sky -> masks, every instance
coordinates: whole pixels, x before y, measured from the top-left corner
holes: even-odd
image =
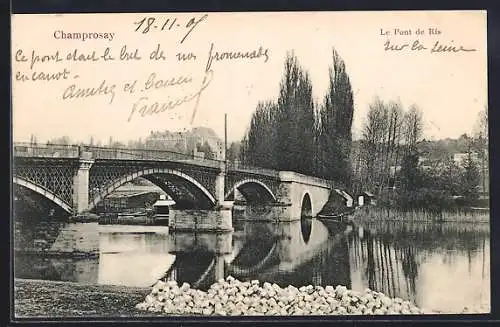
[[[227,114],[227,133],[229,141],[241,140],[248,127],[258,101],[277,99],[286,53],[293,50],[301,66],[309,72],[313,86],[313,96],[321,102],[328,84],[328,69],[332,63],[332,47],[336,49],[345,62],[354,93],[354,111],[353,134],[358,138],[370,103],[376,95],[385,101],[400,100],[405,108],[416,103],[423,111],[426,139],[452,138],[471,132],[479,112],[485,108],[487,101],[486,13],[481,11],[457,12],[413,12],[208,13],[144,14],[88,14],[16,15],[12,17],[13,137],[14,141],[29,141],[32,134],[40,141],[65,135],[79,141],[114,139],[124,141],[146,137],[151,131],[162,130],[180,131],[195,126],[209,126],[222,138],[224,134],[224,115]],[[211,53],[233,51],[260,51],[260,57],[252,59],[212,60],[211,72],[205,73],[211,47]],[[189,100],[170,110],[141,117],[141,108],[146,104],[163,103],[178,99]],[[69,53],[102,55],[108,46],[115,60],[82,61],[66,60]],[[146,90],[145,83],[153,72],[155,81],[180,81],[179,76],[190,77],[192,82]],[[411,43],[417,40],[428,49],[413,52],[409,46],[400,51],[385,51],[384,43],[398,44]],[[76,89],[97,88],[102,84],[109,93],[88,97],[71,97]],[[430,53],[435,41],[445,44],[477,50],[470,51]],[[100,33],[100,39],[61,39],[62,33]],[[138,49],[141,60],[118,60],[123,45],[128,53]],[[167,60],[150,60],[149,56],[159,43]],[[177,52],[193,53],[197,59],[181,62],[176,59]],[[44,55],[55,55],[58,50],[61,61],[40,61]],[[45,81],[42,76],[59,73],[60,80]],[[136,81],[133,92],[124,91],[125,84]],[[394,35],[395,29],[411,31],[411,35]],[[148,32],[143,33],[149,17],[155,18]],[[429,28],[439,29],[440,35],[429,35]],[[416,35],[416,29],[423,29],[424,35]],[[41,58],[31,66],[32,59],[37,56]],[[30,80],[18,81],[25,74]],[[197,111],[192,122],[191,118],[195,106]],[[144,19],[143,25],[133,24]],[[110,91],[115,84],[113,98]],[[40,77],[34,82],[33,75]]]

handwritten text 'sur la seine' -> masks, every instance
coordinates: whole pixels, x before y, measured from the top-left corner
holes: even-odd
[[[453,40],[447,44],[441,43],[439,40],[434,42],[431,47],[424,45],[423,41],[415,40],[412,42],[407,42],[399,43],[389,40],[384,43],[384,51],[403,51],[407,50],[412,51],[428,51],[431,53],[448,53],[469,52],[473,52],[477,50],[474,48],[466,48],[462,45],[456,45]]]

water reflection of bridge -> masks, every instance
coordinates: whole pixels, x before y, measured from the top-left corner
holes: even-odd
[[[162,277],[174,279],[181,283],[186,282],[203,289],[218,279],[231,275],[242,280],[258,279],[284,285],[343,285],[361,291],[368,287],[386,294],[415,301],[417,305],[445,310],[463,309],[464,296],[479,301],[489,301],[489,229],[487,225],[451,224],[367,223],[347,234],[336,226],[312,218],[289,223],[243,222],[234,221],[235,232],[222,234],[210,233],[172,233],[166,228],[155,226],[99,226],[85,231],[87,239],[91,231],[96,230],[96,242],[100,254],[99,258],[80,260],[20,256],[16,252],[15,276],[21,278],[47,279],[106,284],[120,284],[130,286],[149,286]],[[66,222],[49,220],[43,223],[36,221],[16,222],[15,242],[20,248],[44,234],[45,246],[52,247],[62,241],[79,242],[82,233],[73,231]]]
[[[311,263],[326,251],[334,252],[347,259],[347,247],[343,246],[346,241],[343,232],[335,226],[328,227],[316,219],[311,219],[306,224],[299,222],[283,223],[245,222],[235,224],[235,232],[231,234],[209,234],[199,235],[184,233],[176,233],[172,235],[173,247],[171,253],[175,254],[176,258],[165,277],[180,282],[187,282],[202,289],[207,287],[217,280],[230,275],[241,280],[261,279],[282,284],[292,284],[290,280],[302,275],[306,283],[311,284],[332,279],[327,276],[329,268],[322,272],[311,269],[315,265]],[[343,268],[344,274],[334,276],[335,280],[341,277],[341,284],[347,284],[349,271],[348,266]],[[341,264],[349,265],[345,259]],[[322,279],[321,273],[326,275]]]

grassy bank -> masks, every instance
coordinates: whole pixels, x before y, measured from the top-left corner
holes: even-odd
[[[101,285],[90,285],[68,282],[16,279],[14,285],[14,306],[15,318],[61,318],[90,317],[141,317],[154,316],[155,314],[136,310],[135,305],[144,300],[144,297],[152,290],[148,288],[139,288]]]
[[[438,214],[424,210],[401,211],[396,209],[385,208],[373,206],[367,206],[355,211],[353,218],[359,221],[376,221],[387,220],[400,221],[423,222],[450,222],[485,223],[490,223],[490,215],[489,211],[456,210],[444,211]]]

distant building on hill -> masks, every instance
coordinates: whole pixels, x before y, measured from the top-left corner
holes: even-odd
[[[213,157],[212,159],[223,159],[224,155],[224,143],[211,128],[201,127],[196,127],[191,130],[183,132],[157,131],[152,131],[149,136],[145,140],[145,147],[151,149],[164,150],[176,152],[193,155],[195,154],[197,146],[203,146],[206,142],[209,146]],[[197,157],[201,155],[196,152]]]

